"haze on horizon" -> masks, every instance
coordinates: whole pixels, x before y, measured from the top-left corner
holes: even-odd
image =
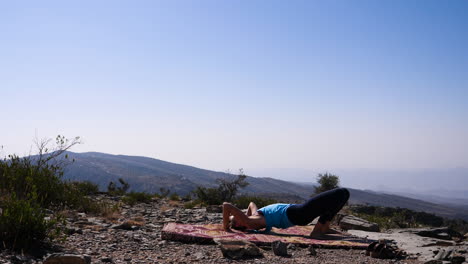
[[[408,171],[423,169],[444,171],[468,167],[468,38],[468,1],[442,1],[244,1],[97,1],[10,1],[0,3],[0,86],[2,110],[0,136],[1,154],[29,155],[34,137],[81,136],[84,143],[71,150],[78,152],[95,151],[116,154],[145,156],[220,171],[248,168],[254,171],[283,168],[316,172],[325,170],[343,172],[347,182],[359,181],[346,172],[362,169],[384,171]],[[393,181],[395,188],[417,187],[408,182]],[[465,174],[450,183],[466,186]],[[371,175],[360,175],[362,184],[374,180]]]

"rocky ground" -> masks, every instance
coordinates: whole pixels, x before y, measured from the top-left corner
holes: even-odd
[[[327,249],[316,249],[316,254],[311,254],[308,248],[304,248],[288,245],[289,256],[285,257],[276,256],[270,248],[266,247],[261,249],[262,257],[249,259],[235,260],[225,258],[217,245],[206,245],[188,244],[161,240],[161,230],[165,222],[198,223],[196,224],[220,222],[222,218],[221,213],[210,213],[204,208],[184,209],[181,202],[158,199],[146,204],[122,205],[120,212],[104,217],[89,216],[83,213],[70,212],[66,213],[69,236],[55,250],[61,253],[73,254],[68,263],[86,263],[90,259],[92,263],[235,263],[239,262],[244,263],[360,263],[420,263],[417,259],[395,260],[387,260],[372,258],[365,255],[365,251],[361,250]],[[0,263],[42,263],[49,254],[41,258],[36,258],[5,252],[0,252]]]

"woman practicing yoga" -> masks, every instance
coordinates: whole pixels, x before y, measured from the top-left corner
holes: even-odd
[[[251,202],[248,207],[246,214],[232,204],[224,202],[223,207],[223,226],[226,231],[230,231],[230,228],[239,229],[261,230],[265,228],[265,232],[269,232],[272,227],[281,228],[287,228],[296,225],[306,225],[313,221],[316,217],[320,217],[310,236],[314,238],[322,238],[326,233],[330,233],[330,223],[333,218],[345,204],[348,200],[350,195],[348,190],[344,188],[339,188],[321,193],[311,198],[303,204],[272,204],[259,209],[255,204]]]

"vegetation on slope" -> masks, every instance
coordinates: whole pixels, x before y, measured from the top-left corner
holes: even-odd
[[[62,181],[63,168],[69,161],[67,156],[62,157],[63,153],[71,147],[79,143],[79,138],[69,140],[62,136],[57,136],[55,147],[49,152],[48,146],[49,140],[36,142],[38,149],[38,155],[22,158],[15,155],[10,155],[0,161],[0,247],[16,250],[26,250],[41,243],[54,240],[62,235],[61,225],[62,219],[59,214],[50,214],[65,209],[73,209],[85,212],[97,213],[110,209],[104,204],[96,202],[85,196],[96,191],[98,187],[91,183],[81,183]]]
[[[378,224],[382,229],[399,228],[435,227],[447,226],[463,234],[468,233],[468,222],[461,219],[448,219],[430,213],[422,212],[417,212],[409,209],[396,207],[398,208],[363,205],[354,205],[349,207],[349,209],[353,214],[357,216]]]

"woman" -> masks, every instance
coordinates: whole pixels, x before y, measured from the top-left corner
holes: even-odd
[[[348,201],[350,195],[348,190],[344,188],[339,188],[321,193],[311,198],[303,204],[272,204],[259,209],[254,203],[250,203],[245,214],[235,206],[229,203],[223,203],[223,226],[226,231],[230,231],[230,227],[237,229],[243,229],[258,230],[265,229],[265,232],[269,232],[272,227],[281,228],[287,228],[296,225],[306,225],[313,221],[316,217],[320,217],[310,236],[314,238],[321,238],[327,233],[331,232],[330,227],[330,223],[332,219]]]

